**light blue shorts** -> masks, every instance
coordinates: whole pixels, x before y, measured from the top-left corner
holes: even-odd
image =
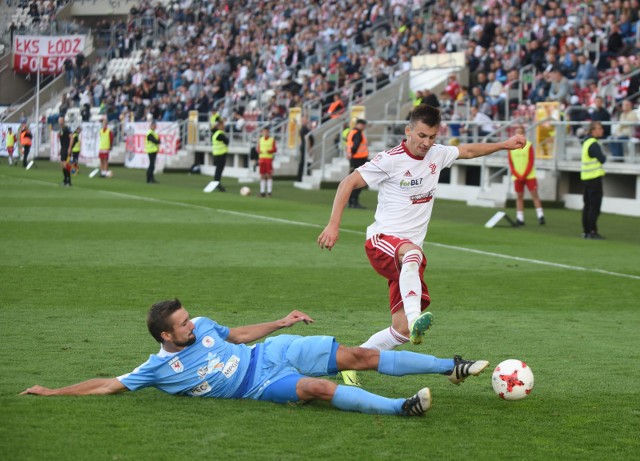
[[[248,390],[243,397],[248,398],[271,401],[280,403],[298,400],[295,390],[295,386],[299,380],[305,377],[315,377],[333,375],[338,372],[335,358],[338,345],[332,336],[312,336],[280,335],[268,339],[262,344],[256,345],[255,368],[255,374]]]

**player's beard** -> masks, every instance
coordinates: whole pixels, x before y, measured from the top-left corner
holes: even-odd
[[[186,341],[182,342],[174,342],[174,345],[180,347],[187,347],[195,343],[196,342],[196,338],[194,334],[193,337],[188,338]]]

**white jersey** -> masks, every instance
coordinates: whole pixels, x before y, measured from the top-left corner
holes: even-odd
[[[459,155],[459,148],[434,144],[423,159],[410,154],[404,142],[389,150],[378,153],[373,159],[357,169],[365,181],[370,186],[378,186],[378,203],[375,215],[375,222],[367,228],[367,239],[377,234],[385,234],[407,239],[421,247],[425,238],[432,212],[436,189],[440,174],[443,169],[450,167]]]

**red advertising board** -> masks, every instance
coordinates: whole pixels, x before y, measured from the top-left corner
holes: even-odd
[[[63,63],[67,57],[73,58],[79,53],[84,51],[85,43],[85,36],[81,35],[55,36],[30,36],[20,35],[14,37],[13,47],[14,59],[14,71],[21,73],[33,73],[37,72],[39,67],[41,73],[46,74],[54,74],[61,73],[64,69]]]

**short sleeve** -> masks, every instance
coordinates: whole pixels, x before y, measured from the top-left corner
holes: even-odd
[[[390,173],[392,170],[393,161],[391,157],[382,152],[377,154],[374,158],[357,169],[368,186],[375,186],[390,178]]]
[[[117,377],[120,382],[131,391],[134,391],[148,387],[153,385],[155,381],[155,374],[152,367],[150,365],[150,359],[148,361],[139,366],[131,372]]]

